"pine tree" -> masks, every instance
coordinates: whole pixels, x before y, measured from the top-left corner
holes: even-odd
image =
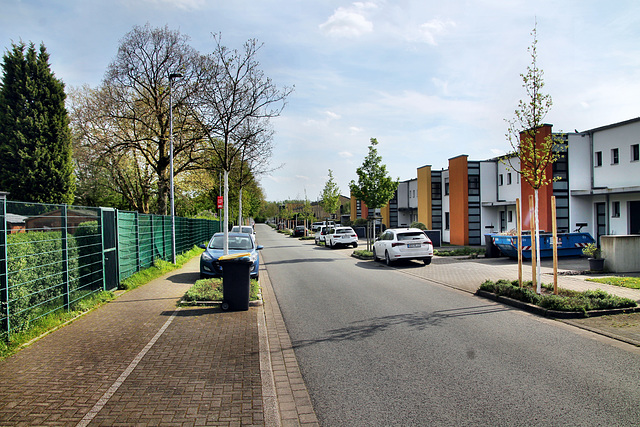
[[[49,63],[49,55],[42,43],[38,53],[32,42],[28,47],[22,42],[18,44],[12,44],[12,49],[3,56],[3,78],[0,84],[0,190],[8,192],[10,200],[44,203],[73,203],[75,188],[69,121],[65,103],[64,83],[53,75]]]

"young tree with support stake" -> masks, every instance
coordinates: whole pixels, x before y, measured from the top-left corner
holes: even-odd
[[[543,137],[539,135],[540,131],[544,124],[543,120],[552,106],[551,95],[541,93],[544,86],[542,69],[538,68],[537,59],[537,31],[535,25],[531,34],[534,40],[532,44],[528,49],[533,63],[527,67],[527,72],[521,75],[528,97],[526,101],[520,100],[518,107],[515,111],[515,117],[511,120],[507,121],[509,125],[506,137],[514,151],[503,158],[502,162],[506,164],[517,173],[521,175],[522,179],[534,190],[534,207],[532,220],[534,225],[536,254],[531,256],[537,267],[535,278],[537,283],[537,293],[541,293],[541,284],[539,224],[539,204],[538,189],[553,182],[553,178],[548,173],[547,168],[560,158],[565,144],[564,139],[551,135]],[[515,158],[519,159],[519,165],[512,164]]]
[[[382,158],[378,155],[376,147],[378,144],[377,138],[370,138],[369,152],[361,167],[356,170],[358,177],[358,183],[352,180],[349,185],[352,196],[359,200],[364,202],[369,209],[374,210],[383,207],[390,201],[398,187],[399,178],[394,181],[387,173],[386,165],[382,164]],[[370,250],[371,246],[370,237],[368,232],[367,239],[367,249]]]
[[[340,205],[340,192],[339,188],[337,184],[334,180],[332,170],[328,169],[328,175],[329,177],[321,194],[320,205],[324,211],[329,215],[335,213],[338,209]]]

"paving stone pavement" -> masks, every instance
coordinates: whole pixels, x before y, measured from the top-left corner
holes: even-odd
[[[199,260],[195,258],[180,269],[137,289],[124,293],[115,300],[30,345],[0,363],[0,425],[96,425],[149,426],[318,425],[287,336],[281,339],[277,332],[287,333],[276,303],[255,307],[243,312],[223,312],[217,307],[206,306],[177,308],[176,303],[198,277]],[[259,340],[268,336],[275,345],[270,347]],[[275,378],[270,387],[263,382],[263,377]],[[264,372],[272,359],[273,375]],[[278,325],[266,325],[265,320]],[[267,327],[277,333],[267,333]]]

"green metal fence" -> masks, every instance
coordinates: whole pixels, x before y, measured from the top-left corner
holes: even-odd
[[[99,291],[115,289],[119,282],[152,265],[156,259],[171,260],[171,217],[100,208],[13,202],[0,199],[0,337],[7,339],[11,333],[27,328],[31,322],[59,310],[69,310],[79,301]],[[193,245],[207,241],[219,228],[218,221],[176,217],[176,254],[191,250]]]

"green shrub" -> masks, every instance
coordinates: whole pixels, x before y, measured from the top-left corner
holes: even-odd
[[[62,247],[62,233],[58,231],[32,231],[28,232],[11,234],[7,236],[7,267],[8,273],[10,326],[12,330],[18,330],[27,326],[30,321],[56,309],[65,306],[63,296],[66,290],[66,284],[64,280],[64,267]],[[78,286],[78,253],[75,238],[68,234],[67,239],[69,291],[73,292]]]
[[[77,244],[78,252],[79,276],[79,289],[96,290],[102,288],[102,241],[101,230],[97,221],[88,221],[79,224],[74,235]]]
[[[223,297],[223,282],[222,278],[210,278],[196,281],[194,285],[186,292],[182,299],[184,302],[209,301],[222,301]],[[260,288],[258,281],[254,279],[250,279],[250,294],[249,299],[252,301],[259,300]]]
[[[580,311],[584,312],[592,310],[598,310],[636,307],[637,303],[633,300],[612,295],[600,290],[590,290],[581,292],[563,289],[559,289],[558,295],[548,294],[544,294],[538,295],[534,290],[531,282],[524,282],[522,287],[519,286],[518,281],[512,281],[500,280],[497,282],[487,281],[480,285],[480,289],[489,292],[539,306],[550,310],[565,311]],[[543,283],[542,287],[548,290],[553,289],[553,285]]]
[[[423,230],[427,230],[427,228],[424,223],[419,222],[415,221],[410,224],[410,228],[417,228]]]
[[[479,248],[464,247],[448,250],[435,250],[433,255],[440,256],[466,256],[475,254],[478,255],[484,254],[486,252],[485,248]]]

